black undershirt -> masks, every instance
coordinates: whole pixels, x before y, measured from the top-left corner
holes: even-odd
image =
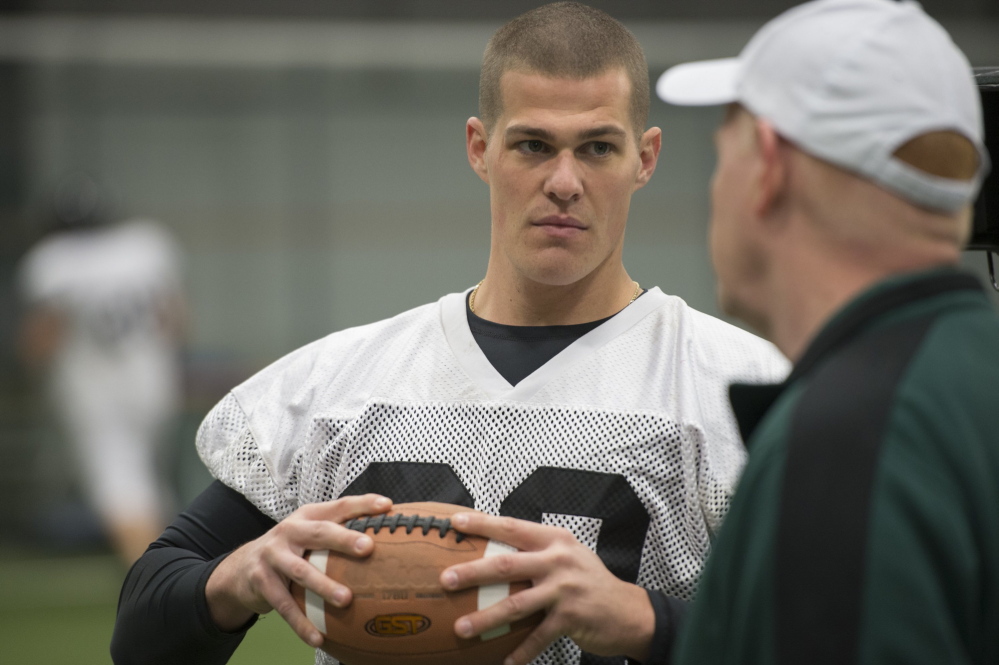
[[[115,665],[221,665],[227,662],[255,619],[234,634],[220,631],[210,619],[204,591],[209,575],[225,556],[243,544],[264,534],[277,523],[262,513],[241,494],[216,480],[177,518],[129,571],[122,589],[110,651]],[[469,311],[466,299],[466,312],[473,337],[496,370],[514,386],[578,339],[608,319],[581,324],[557,326],[509,326],[486,321]],[[656,632],[653,642],[654,657],[649,662],[666,663],[677,626],[685,612],[685,603],[657,592],[648,593],[656,614]]]
[[[546,363],[578,339],[613,317],[580,324],[543,326],[514,326],[495,323],[481,318],[471,311],[466,297],[466,311],[469,327],[477,344],[493,366],[511,385],[515,385]]]

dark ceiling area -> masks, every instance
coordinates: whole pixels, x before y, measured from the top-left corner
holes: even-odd
[[[202,0],[0,0],[0,14],[11,14],[144,15],[245,16],[358,20],[505,20],[542,3],[535,0],[212,0]],[[767,18],[799,3],[788,0],[595,0],[588,4],[605,10],[621,20],[726,19]],[[999,0],[923,0],[922,5],[932,16],[973,19],[999,17]]]

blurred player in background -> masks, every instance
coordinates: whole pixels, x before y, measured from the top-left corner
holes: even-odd
[[[97,512],[118,555],[130,566],[160,534],[172,507],[170,494],[157,467],[158,450],[179,401],[178,344],[184,321],[179,250],[164,228],[150,220],[131,220],[109,225],[106,197],[94,181],[83,175],[66,178],[56,193],[53,230],[27,254],[21,267],[20,282],[27,309],[21,328],[20,355],[30,367],[46,373],[51,400],[74,451],[86,497]]]
[[[795,8],[761,28],[737,59],[682,65],[664,74],[658,89],[665,100],[685,104],[730,104],[715,138],[719,158],[712,186],[711,246],[723,308],[756,326],[796,363],[787,383],[776,386],[732,386],[732,400],[743,431],[749,433],[750,460],[709,561],[676,661],[683,664],[996,663],[999,659],[999,425],[995,389],[999,375],[999,318],[976,279],[955,268],[970,230],[970,207],[989,165],[983,139],[980,100],[968,63],[943,29],[914,2],[879,0],[820,0]]]
[[[667,651],[681,602],[692,595],[713,532],[722,518],[745,455],[725,396],[730,380],[763,381],[784,377],[787,362],[769,343],[699,312],[656,288],[644,289],[629,276],[621,259],[631,195],[651,178],[659,156],[660,129],[646,129],[649,95],[647,62],[634,36],[605,13],[574,3],[557,3],[529,12],[501,28],[487,46],[480,81],[480,116],[466,123],[466,148],[471,167],[491,189],[491,252],[482,283],[382,322],[333,334],[293,353],[233,390],[209,415],[199,431],[198,450],[218,479],[134,566],[123,591],[112,650],[117,663],[224,663],[258,615],[276,609],[306,643],[320,645],[320,633],[296,607],[286,587],[292,578],[339,607],[350,603],[350,591],[304,563],[305,549],[331,549],[361,556],[371,551],[370,537],[339,526],[352,516],[388,510],[392,502],[437,500],[490,512],[465,522],[464,529],[509,542],[523,552],[444,572],[442,583],[450,589],[509,580],[533,580],[531,590],[456,622],[457,634],[468,638],[542,609],[548,617],[512,656],[515,663],[617,663]],[[333,662],[322,651],[316,663]]]

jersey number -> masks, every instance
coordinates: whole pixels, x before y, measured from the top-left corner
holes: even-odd
[[[541,523],[544,513],[569,515],[601,519],[601,524],[596,545],[596,552],[608,569],[621,579],[631,583],[637,583],[641,555],[650,519],[643,505],[625,478],[621,475],[552,467],[539,467],[508,495],[501,503],[499,514]],[[397,503],[436,501],[471,507],[474,503],[471,494],[449,465],[436,463],[392,462],[374,462],[344,490],[343,495],[357,495],[372,492],[387,496]],[[604,658],[583,652],[580,665],[623,662],[621,658]]]

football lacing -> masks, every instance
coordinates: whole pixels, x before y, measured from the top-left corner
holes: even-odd
[[[407,515],[383,515],[379,515],[352,519],[344,524],[346,528],[361,532],[371,529],[376,535],[384,527],[389,529],[390,533],[394,533],[397,528],[406,527],[406,533],[410,534],[415,528],[421,528],[424,536],[428,535],[431,529],[438,529],[440,538],[444,538],[448,532],[454,530],[455,542],[462,542],[465,536],[453,528],[449,519],[443,519],[431,516]]]

